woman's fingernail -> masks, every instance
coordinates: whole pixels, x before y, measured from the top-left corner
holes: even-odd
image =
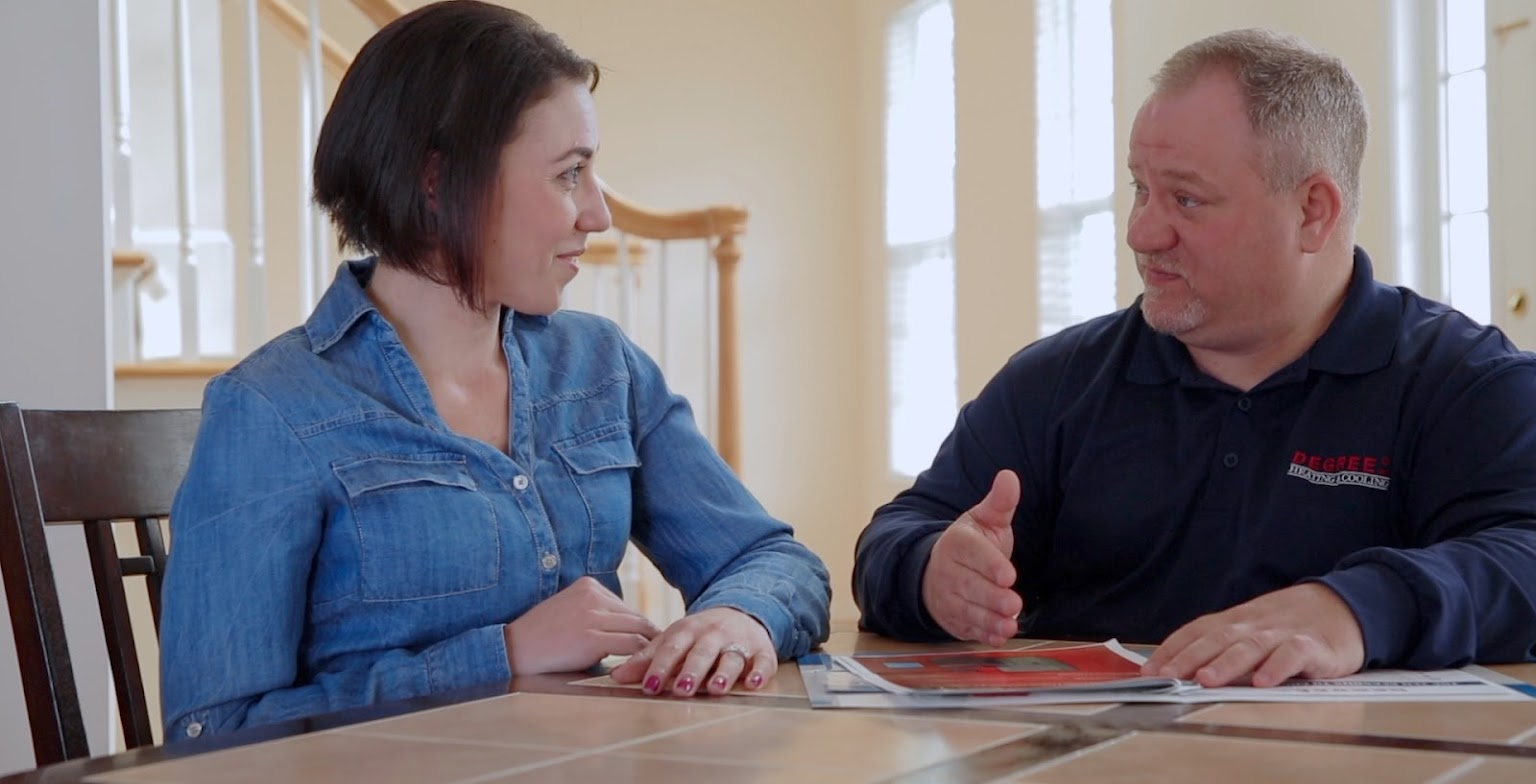
[[[717,675],[712,681],[712,686],[717,689],[724,689],[727,685],[727,679],[722,675]]]
[[[682,693],[690,693],[693,689],[695,684],[692,675],[683,675],[676,680],[675,691]]]
[[[751,688],[755,689],[760,688],[763,684],[763,677],[761,673],[754,672],[747,678],[747,685]]]
[[[659,692],[661,685],[661,679],[656,675],[651,675],[644,681],[644,691],[653,694]]]

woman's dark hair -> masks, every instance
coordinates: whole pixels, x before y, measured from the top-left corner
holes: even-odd
[[[560,80],[580,80],[595,90],[601,71],[525,14],[478,0],[447,0],[422,7],[386,25],[365,44],[340,83],[318,139],[313,172],[314,200],[327,211],[337,230],[341,247],[377,254],[381,261],[451,287],[467,306],[482,309],[482,272],[477,261],[496,183],[501,149],[519,133],[523,111],[549,95]],[[435,189],[428,193],[429,172]]]

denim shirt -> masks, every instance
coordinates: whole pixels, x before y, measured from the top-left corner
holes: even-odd
[[[374,261],[345,263],[307,323],[272,341],[208,384],[192,463],[172,508],[172,549],[163,593],[162,684],[166,737],[171,740],[511,678],[502,626],[587,574],[618,593],[617,568],[631,539],[682,593],[690,612],[721,606],[742,610],[765,625],[780,657],[796,657],[827,637],[830,591],[826,567],[754,499],[697,429],[686,400],[668,391],[658,367],[609,320],[566,310],[547,317],[504,313],[501,338],[510,373],[510,454],[450,430],[434,406],[425,380],[394,330],[364,293]]]

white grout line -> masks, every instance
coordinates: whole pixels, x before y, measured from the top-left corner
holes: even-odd
[[[657,753],[637,751],[626,753],[627,758],[641,759],[649,761],[675,762],[734,768],[742,768],[759,771],[817,771],[849,775],[858,771],[846,765],[832,765],[812,763],[804,763],[793,760],[780,761],[776,760],[763,761],[672,753]]]
[[[349,735],[375,739],[404,741],[425,744],[436,744],[491,748],[528,749],[544,750],[579,751],[577,747],[552,745],[539,745],[511,740],[491,740],[464,738],[452,738],[435,735],[417,735],[366,730],[362,731],[343,733]]]
[[[1460,778],[1465,774],[1481,766],[1485,758],[1481,757],[1474,757],[1436,777],[1425,782],[1425,784],[1448,784]]]
[[[534,763],[528,763],[455,781],[451,784],[475,784],[558,764],[577,760],[589,756],[595,756],[663,738],[755,715],[761,709],[744,709],[741,713],[725,716],[715,719],[687,725],[656,733],[603,746],[586,749]]]
[[[816,771],[854,775],[858,772],[856,767],[796,762],[792,760],[781,762],[770,761],[766,762],[734,759],[683,753],[632,752],[633,756],[651,760],[766,770]],[[972,748],[959,755],[924,764],[910,770],[898,771],[882,778],[901,777],[934,765],[946,764],[1040,733],[1050,728],[1045,725],[1019,724],[1015,726],[1028,729]],[[517,772],[576,759],[651,740],[675,732],[670,731],[601,748],[585,750],[556,759],[527,764]],[[885,720],[908,718],[927,721],[927,717],[892,716]],[[483,776],[454,783],[469,784],[483,779]],[[680,729],[687,730],[719,722],[708,722]],[[783,711],[792,709],[766,709],[758,712]],[[951,722],[964,721],[960,719],[946,719]],[[503,771],[493,775],[502,775],[507,772]]]
[[[1536,725],[1508,739],[1507,743],[1512,744],[1522,744],[1536,737]]]
[[[552,695],[539,692],[514,691],[498,695],[493,695],[463,702],[453,703],[433,707],[330,728],[320,731],[274,739],[280,740],[334,733],[344,733],[363,729],[368,733],[422,740],[436,740],[439,736],[432,735],[413,735],[368,729],[377,725],[400,720],[413,719],[439,712],[461,708],[470,705],[521,696],[534,699],[545,696],[568,696],[591,700],[601,700],[634,702],[628,698],[597,694],[566,694]],[[720,705],[714,707],[745,707],[734,705]]]
[[[1055,725],[1016,718],[941,715],[950,711],[935,711],[927,715],[918,715],[904,714],[875,716],[867,711],[876,709],[849,709],[815,710],[813,715],[822,716],[831,716],[840,715],[878,718],[884,721],[897,720],[944,723],[1003,725],[1032,728],[1029,733],[1036,732]],[[773,712],[804,714],[807,709],[786,707],[765,707],[757,710]],[[968,710],[962,707],[956,710]]]
[[[340,732],[369,727],[378,724],[413,717],[424,716],[469,705],[516,696],[525,692],[509,692],[502,694],[489,696],[463,702],[457,702],[378,718],[351,724],[334,727],[318,732],[304,733],[300,735],[287,737],[301,737]]]

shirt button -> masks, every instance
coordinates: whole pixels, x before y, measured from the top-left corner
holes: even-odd
[[[553,570],[558,564],[558,559],[556,555],[552,553],[547,553],[542,556],[540,563],[544,570]]]
[[[187,737],[192,738],[196,738],[200,736],[204,726],[196,722],[188,724],[185,730]]]
[[[1224,466],[1228,468],[1233,468],[1238,464],[1239,460],[1237,453],[1227,453],[1222,460]]]
[[[1251,398],[1246,397],[1240,397],[1237,402],[1237,406],[1240,411],[1246,412],[1250,410],[1252,406]]]
[[[526,475],[519,475],[514,478],[512,482],[514,489],[520,491],[526,490],[530,482]]]

